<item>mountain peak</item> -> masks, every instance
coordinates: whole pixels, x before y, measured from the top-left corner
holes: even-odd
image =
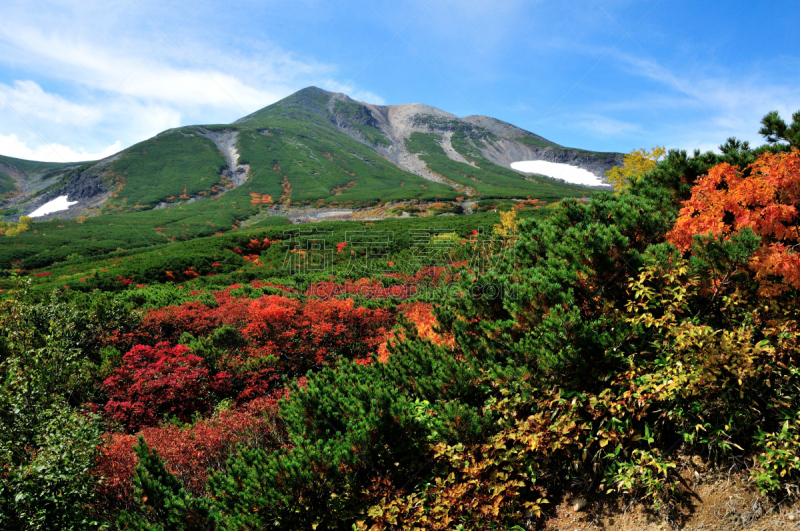
[[[257,123],[266,119],[272,119],[280,117],[289,118],[311,118],[315,116],[324,118],[328,102],[336,94],[314,86],[310,86],[300,90],[276,102],[232,123],[240,124],[253,122]]]

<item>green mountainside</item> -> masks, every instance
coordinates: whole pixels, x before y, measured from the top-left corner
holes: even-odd
[[[21,200],[29,199],[43,193],[43,191],[57,184],[68,170],[79,165],[81,163],[73,163],[43,162],[26,160],[0,155],[0,221],[5,216],[20,214],[12,206]]]
[[[590,189],[535,175],[524,175],[511,169],[507,160],[536,160],[537,152],[528,145],[535,141],[545,146],[542,159],[576,152],[504,122],[484,117],[461,118],[422,104],[375,106],[311,86],[231,124],[181,127],[163,132],[101,161],[78,163],[43,163],[0,156],[0,221],[12,222],[56,198],[66,196],[74,205],[67,210],[36,218],[35,230],[4,239],[0,252],[0,269],[19,264],[26,268],[45,267],[73,255],[96,256],[115,251],[212,235],[242,226],[287,222],[284,216],[308,209],[360,209],[397,207],[395,215],[415,215],[461,212],[464,200],[488,209],[490,200],[539,200],[541,204],[590,195]],[[616,162],[615,157],[581,150],[576,164],[595,169],[597,174]],[[445,204],[430,212],[415,205]],[[378,217],[394,215],[382,211]]]
[[[469,163],[455,161],[448,157],[440,144],[442,137],[434,133],[427,134],[415,132],[406,141],[406,147],[412,153],[419,154],[430,170],[475,197],[488,198],[508,198],[531,197],[546,201],[556,201],[566,196],[586,195],[586,190],[577,186],[570,187],[554,183],[552,179],[538,176],[527,177],[513,170],[507,169],[493,163],[483,157],[473,149],[468,137],[462,131],[453,135],[453,146]]]

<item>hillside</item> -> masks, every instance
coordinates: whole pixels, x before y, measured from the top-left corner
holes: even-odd
[[[108,196],[95,217],[21,222],[0,249],[0,289],[0,529],[60,529],[80,531],[231,530],[419,531],[575,529],[788,529],[796,525],[800,484],[800,233],[800,111],[788,127],[773,113],[761,121],[769,144],[755,148],[732,139],[715,154],[672,150],[650,170],[622,181],[616,193],[595,193],[587,200],[495,197],[535,189],[561,194],[571,188],[541,179],[524,180],[488,156],[521,132],[484,118],[468,126],[439,111],[413,114],[402,134],[360,111],[347,114],[384,149],[414,157],[442,183],[404,171],[330,120],[327,93],[307,91],[232,126],[197,126],[168,131],[111,159],[72,167],[38,167],[6,162],[15,182],[57,180],[47,192]],[[376,201],[380,216],[291,227],[290,212],[332,200]],[[385,186],[386,198],[420,180],[424,193],[476,196],[471,215],[451,216],[468,201],[394,201],[370,195],[378,183],[404,178],[405,186]],[[347,171],[359,182],[331,193],[326,187]]]
[[[379,106],[359,102],[312,86],[229,125],[188,126],[166,131],[102,161],[73,164],[45,164],[0,157],[1,216],[9,220],[30,213],[58,197],[66,196],[75,205],[64,211],[41,217],[67,219],[86,216],[150,211],[220,197],[235,203],[258,203],[259,207],[277,211],[289,208],[332,207],[356,208],[399,201],[453,201],[500,198],[534,198],[549,202],[565,197],[587,195],[586,189],[541,176],[523,174],[509,168],[517,160],[544,160],[569,164],[589,170],[598,176],[621,160],[618,154],[602,154],[566,148],[511,125],[485,117],[460,118],[435,108],[419,104]]]
[[[410,104],[383,106],[356,101],[343,94],[335,94],[311,86],[284,100],[241,119],[235,123],[264,127],[271,122],[286,120],[306,120],[328,127],[332,126],[374,149],[405,170],[433,181],[442,181],[418,156],[407,148],[407,142],[414,133],[434,136],[449,160],[475,166],[472,158],[476,155],[492,164],[509,169],[512,162],[524,160],[542,160],[574,165],[588,170],[602,179],[606,170],[621,163],[621,155],[614,153],[600,153],[563,147],[540,136],[499,120],[482,116],[472,116],[461,119],[454,115],[424,104]]]
[[[390,530],[679,529],[788,529],[797,520],[799,474],[800,404],[797,231],[800,196],[800,152],[787,144],[690,155],[676,151],[616,194],[595,193],[588,202],[568,198],[547,209],[534,202],[504,201],[495,209],[466,216],[333,222],[290,230],[280,215],[213,233],[234,208],[202,227],[208,204],[223,205],[246,181],[222,196],[154,211],[103,214],[80,223],[50,219],[8,242],[45,240],[51,248],[0,272],[0,437],[5,476],[0,477],[0,527],[7,529],[151,530],[160,529]],[[408,151],[441,164],[446,152],[433,133],[414,132],[408,138]],[[205,153],[205,134],[227,143],[206,127],[185,148]],[[58,232],[83,236],[87,246],[56,245]],[[142,240],[104,255],[97,249],[125,237]],[[127,220],[127,232],[112,232],[105,220]],[[253,164],[228,151],[226,165]]]
[[[350,219],[421,216],[495,210],[501,201],[527,201],[530,208],[560,201],[566,197],[587,197],[592,189],[510,169],[510,161],[556,157],[600,174],[619,160],[615,154],[598,154],[565,148],[503,122],[479,116],[463,119],[426,105],[373,106],[313,87],[298,92],[232,124],[182,127],[166,131],[100,161],[65,164],[32,162],[1,156],[0,162],[0,222],[16,222],[20,216],[34,214],[35,229],[4,238],[0,251],[0,268],[20,266],[26,269],[43,268],[72,256],[92,257],[159,244],[205,237],[243,227],[317,220],[336,215]]]
[[[30,211],[30,207],[21,205],[38,197],[46,195],[46,191],[50,188],[58,185],[68,171],[81,165],[78,163],[55,163],[31,161],[4,156],[0,155],[0,219],[5,216],[20,215]]]

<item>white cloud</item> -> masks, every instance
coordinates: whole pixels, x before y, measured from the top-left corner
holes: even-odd
[[[20,0],[10,0],[0,8],[0,62],[23,74],[0,85],[0,154],[31,158],[49,154],[51,145],[59,145],[57,153],[69,160],[105,153],[111,139],[119,139],[114,145],[126,147],[169,128],[196,123],[228,123],[268,105],[308,85],[316,84],[335,90],[345,87],[332,79],[336,67],[296,55],[270,43],[248,41],[248,50],[236,50],[225,32],[236,30],[193,26],[190,18],[169,39],[161,28],[134,4],[108,4],[89,0],[79,3],[57,0],[45,1],[37,13]],[[150,5],[142,0],[143,7],[159,16],[168,32],[189,14],[196,3]],[[384,100],[371,92],[355,89],[348,90],[356,98],[380,103]]]
[[[59,144],[40,144],[33,148],[29,147],[25,141],[19,139],[16,134],[6,135],[0,134],[0,154],[17,158],[47,162],[74,162],[99,160],[112,155],[122,149],[121,141],[117,141],[99,152],[88,152],[81,148],[75,149]]]
[[[0,40],[6,41],[4,48],[26,57],[29,63],[47,67],[49,75],[104,93],[111,93],[110,97],[124,95],[139,99],[154,100],[185,108],[201,105],[226,108],[239,114],[243,110],[249,112],[273,102],[288,91],[289,79],[268,79],[274,75],[288,69],[303,73],[310,70],[305,64],[280,55],[286,53],[276,49],[271,56],[245,64],[240,59],[231,61],[239,72],[224,72],[230,62],[216,54],[214,58],[219,64],[209,64],[208,57],[200,48],[207,47],[209,43],[199,43],[179,46],[159,32],[154,32],[155,39],[146,43],[112,40],[113,45],[97,42],[92,44],[55,33],[47,33],[29,25],[15,28],[0,28]],[[244,80],[242,74],[252,76],[251,72],[261,73],[249,82]],[[201,58],[206,65],[194,61],[193,57]]]
[[[85,118],[92,111],[90,106],[73,103],[60,96],[46,92],[34,81],[26,80],[24,81],[15,81],[11,87],[0,82],[0,110],[7,108],[24,116],[42,118],[59,123],[75,123]]]
[[[627,72],[646,78],[659,84],[674,94],[679,93],[681,97],[648,98],[650,109],[655,111],[660,107],[662,111],[675,110],[692,115],[694,124],[686,128],[687,134],[678,144],[687,144],[690,139],[702,136],[705,140],[694,145],[710,146],[709,139],[719,138],[720,144],[731,135],[758,145],[764,141],[757,133],[761,118],[770,111],[777,110],[787,119],[795,109],[800,108],[800,93],[794,84],[778,84],[771,78],[765,78],[755,74],[744,75],[740,72],[734,77],[719,72],[715,73],[705,70],[697,70],[686,67],[681,75],[651,60],[616,52],[615,57]],[[707,134],[699,135],[700,130]]]

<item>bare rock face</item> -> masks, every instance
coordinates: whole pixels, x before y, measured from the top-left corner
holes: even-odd
[[[535,147],[511,140],[503,138],[493,143],[488,143],[486,148],[481,150],[484,156],[496,164],[510,168],[513,162],[524,161],[534,161],[539,160],[556,163],[567,164],[587,170],[605,181],[605,172],[615,166],[622,165],[624,157],[620,154],[610,153],[599,153],[555,146]]]
[[[106,169],[94,167],[95,171],[90,168],[86,171],[73,174],[63,187],[59,188],[31,201],[25,205],[26,213],[32,212],[41,206],[60,196],[67,196],[69,202],[78,202],[67,210],[45,215],[37,218],[37,220],[45,220],[54,218],[73,219],[81,215],[85,215],[89,209],[101,206],[109,197],[111,193],[102,177]]]

